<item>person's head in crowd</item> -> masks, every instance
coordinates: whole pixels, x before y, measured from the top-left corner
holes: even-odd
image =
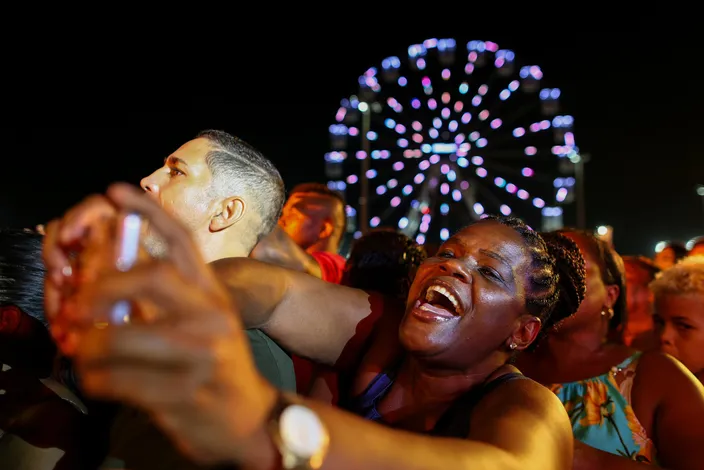
[[[244,141],[225,132],[216,130],[208,130],[200,133],[193,139],[184,144],[164,160],[164,165],[141,181],[142,188],[159,202],[165,210],[173,215],[191,230],[200,249],[208,262],[227,257],[248,256],[257,242],[274,228],[279,217],[285,195],[283,182],[277,169],[262,153]],[[147,229],[145,243],[153,255],[163,255],[165,246],[162,239]]]
[[[459,231],[441,245],[436,255],[425,260],[419,268],[410,289],[406,314],[400,328],[400,340],[407,350],[425,361],[442,367],[463,370],[482,364],[487,368],[500,367],[534,342],[541,331],[570,316],[578,309],[585,292],[585,268],[578,247],[572,240],[558,234],[545,239],[519,219],[507,217],[487,217]]]
[[[427,255],[423,247],[407,236],[392,229],[376,229],[364,235],[353,243],[345,268],[342,284],[368,291],[375,291],[395,298],[406,299],[410,285],[418,267],[425,259]]]
[[[693,256],[704,255],[704,236],[695,238],[692,242],[692,244],[688,254],[689,256]]]
[[[681,259],[688,255],[688,250],[683,243],[672,241],[666,244],[664,248],[657,253],[654,258],[654,261],[657,267],[661,269],[666,269],[676,264]]]
[[[284,205],[279,224],[282,228],[296,243],[300,247],[310,252],[319,251],[336,253],[346,230],[345,200],[340,192],[329,189],[326,185],[318,183],[305,183],[294,187]]]
[[[676,265],[660,273],[650,285],[655,301],[654,323],[659,338],[661,350],[677,358],[693,373],[701,380],[704,378],[704,256],[700,255],[685,258]]]
[[[642,335],[652,334],[653,326],[652,312],[653,308],[653,295],[648,286],[660,270],[651,259],[641,256],[623,256],[626,275],[626,286],[627,318],[624,324],[623,333],[623,343],[630,346],[635,339]]]
[[[42,235],[21,229],[0,229],[0,362],[16,367],[34,371],[41,378],[49,375],[57,351],[48,331],[43,306],[44,278],[46,270],[42,258]]]
[[[592,330],[597,329],[603,333],[604,337],[618,337],[626,316],[626,279],[624,263],[620,255],[604,241],[595,236],[592,232],[568,228],[542,235],[548,239],[555,236],[566,236],[575,242],[583,256],[586,268],[586,296],[575,315],[566,318],[558,324],[551,334],[571,334],[581,330]]]

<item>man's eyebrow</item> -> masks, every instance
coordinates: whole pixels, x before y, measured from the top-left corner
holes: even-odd
[[[164,159],[164,163],[167,164],[176,165],[180,164],[186,167],[188,167],[188,165],[183,159],[176,157],[172,155],[172,156],[167,157]]]

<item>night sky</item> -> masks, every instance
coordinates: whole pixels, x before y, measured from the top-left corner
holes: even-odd
[[[218,128],[231,132],[258,147],[278,166],[289,188],[299,182],[324,179],[323,155],[329,150],[328,130],[341,99],[357,91],[357,76],[389,55],[406,55],[407,47],[430,37],[453,37],[461,48],[471,39],[491,40],[515,52],[519,63],[536,63],[542,67],[545,86],[561,87],[563,111],[575,117],[575,135],[581,151],[592,156],[586,167],[587,222],[591,228],[603,223],[614,226],[616,247],[623,253],[651,254],[656,241],[689,238],[704,233],[704,206],[694,187],[704,183],[704,144],[701,138],[703,97],[695,88],[700,76],[699,47],[680,30],[680,38],[660,32],[653,20],[640,20],[628,25],[599,25],[576,32],[549,33],[538,28],[484,28],[468,34],[466,29],[437,26],[425,28],[397,27],[390,32],[361,34],[350,29],[328,30],[307,33],[280,30],[272,37],[264,35],[234,42],[228,54],[212,53],[207,49],[178,57],[176,50],[162,55],[163,44],[142,50],[138,62],[123,53],[118,62],[96,59],[101,65],[87,68],[85,62],[57,56],[41,64],[32,87],[18,79],[18,87],[4,89],[6,117],[1,133],[4,153],[1,191],[0,222],[6,226],[31,226],[57,216],[88,193],[104,190],[111,181],[137,182],[160,165],[164,157],[203,128]],[[566,211],[566,224],[576,223],[573,210]]]

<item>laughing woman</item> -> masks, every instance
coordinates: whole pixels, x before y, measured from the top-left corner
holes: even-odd
[[[111,191],[112,201],[121,209],[141,212],[172,242],[170,260],[161,260],[126,273],[110,273],[79,289],[71,314],[72,322],[110,307],[115,299],[150,300],[170,320],[83,331],[77,362],[86,391],[97,397],[127,401],[147,409],[188,455],[201,462],[235,464],[257,469],[282,468],[367,469],[434,469],[441,468],[562,470],[571,466],[574,446],[569,420],[557,397],[509,364],[514,355],[531,344],[543,328],[575,312],[584,296],[584,263],[575,244],[564,238],[547,243],[535,232],[516,219],[487,219],[469,226],[444,243],[436,256],[423,262],[412,285],[404,308],[357,290],[325,283],[313,277],[247,259],[225,259],[213,265],[203,265],[184,230],[150,201],[125,189]],[[292,352],[336,367],[343,373],[355,374],[347,412],[291,395],[280,395],[259,377],[243,344],[240,317],[247,327],[260,327]],[[63,265],[49,252],[51,279],[57,279]],[[47,251],[61,249],[48,243]]]

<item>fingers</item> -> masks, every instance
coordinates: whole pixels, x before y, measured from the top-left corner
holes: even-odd
[[[58,242],[64,246],[69,246],[80,241],[93,226],[100,221],[116,217],[117,213],[116,209],[109,199],[101,195],[91,195],[69,210],[62,219],[61,228],[58,234]]]
[[[73,208],[69,210],[61,220],[53,220],[47,225],[43,243],[42,255],[47,269],[47,276],[45,284],[45,303],[47,318],[51,319],[57,313],[61,299],[61,290],[64,286],[66,278],[72,274],[72,269],[68,253],[70,249],[82,244],[86,235],[98,222],[116,216],[116,210],[110,201],[103,196],[94,195],[89,197]]]
[[[217,366],[217,348],[212,348],[212,340],[183,331],[146,325],[129,325],[118,328],[93,329],[85,334],[75,356],[75,363],[81,378],[81,388],[95,398],[123,401],[150,409],[155,406],[184,405],[184,401],[196,396],[198,389],[209,382],[216,375],[214,371]]]
[[[110,401],[123,402],[152,411],[156,405],[158,407],[183,405],[185,400],[184,391],[192,382],[186,377],[184,373],[171,370],[160,370],[152,368],[145,369],[132,365],[118,365],[108,368],[78,369],[81,379],[81,389],[92,398]]]
[[[170,259],[174,262],[181,272],[190,277],[203,273],[201,268],[204,264],[198,248],[195,244],[186,228],[167,213],[163,209],[157,202],[146,196],[144,192],[126,184],[114,184],[108,190],[107,194],[110,199],[123,210],[130,212],[136,212],[148,219],[151,227],[155,229],[167,244]]]
[[[84,369],[111,369],[126,366],[175,372],[183,372],[196,363],[208,375],[208,366],[211,361],[209,346],[211,342],[202,340],[202,336],[195,335],[172,328],[165,328],[153,325],[141,325],[133,324],[116,328],[92,329],[85,334],[76,358],[77,365]]]
[[[68,259],[63,250],[61,250],[55,242],[58,230],[58,221],[51,221],[47,227],[47,233],[44,238],[43,243],[42,255],[47,269],[45,280],[44,297],[45,313],[48,321],[52,321],[57,314],[61,304],[61,291],[63,283],[64,274],[67,274],[66,269],[70,269],[70,265]]]
[[[123,300],[144,301],[157,305],[163,317],[155,320],[162,322],[178,322],[186,319],[202,317],[205,324],[212,322],[222,327],[218,322],[218,317],[236,318],[229,313],[227,303],[223,300],[182,277],[175,267],[170,264],[157,261],[136,266],[128,272],[113,271],[103,275],[95,282],[85,286],[76,294],[73,307],[76,312],[66,312],[65,316],[85,325],[89,325],[97,320],[110,318],[110,312],[116,303]]]
[[[57,220],[53,220],[47,225],[46,234],[43,239],[42,256],[47,269],[47,273],[55,284],[61,284],[64,275],[63,271],[70,267],[69,260],[66,253],[58,243],[58,235],[60,228],[60,222]]]

